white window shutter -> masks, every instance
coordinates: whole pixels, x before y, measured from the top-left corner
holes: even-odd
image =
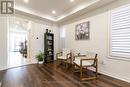
[[[111,14],[111,44],[110,48],[111,48],[110,52],[110,56],[121,57],[126,58],[130,58],[130,4],[129,6],[123,7],[112,11]]]

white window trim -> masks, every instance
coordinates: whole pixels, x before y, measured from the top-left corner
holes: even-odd
[[[129,58],[127,57],[115,56],[111,55],[111,53],[112,47],[111,49],[112,43],[111,45],[112,39],[112,34],[111,36],[112,31],[112,27],[111,20],[112,22],[111,17],[112,19],[111,14],[112,12],[126,7],[130,6],[130,4],[129,4],[122,6],[109,11],[108,14],[108,24],[109,22],[108,29],[108,34],[109,32],[108,37],[108,44],[109,42],[108,47],[108,58],[117,60],[130,61],[130,56]]]

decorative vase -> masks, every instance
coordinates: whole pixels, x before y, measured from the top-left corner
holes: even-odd
[[[48,33],[48,29],[46,29],[46,33]]]

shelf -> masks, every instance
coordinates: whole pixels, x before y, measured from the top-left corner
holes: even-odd
[[[44,45],[45,59],[45,63],[46,63],[50,62],[54,60],[54,34],[52,33],[45,33],[44,36],[45,36],[44,41]]]
[[[54,41],[52,40],[46,39],[49,41]]]
[[[53,62],[55,60],[47,60],[46,63]]]
[[[53,46],[53,44],[52,44],[48,44],[46,45]]]
[[[50,50],[46,49],[46,51],[55,51],[52,49]]]
[[[47,55],[47,57],[53,56],[53,54],[51,55]]]

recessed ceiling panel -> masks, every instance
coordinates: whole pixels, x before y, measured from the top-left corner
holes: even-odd
[[[38,13],[42,15],[45,15],[53,17],[56,19],[58,17],[62,15],[66,12],[74,8],[78,5],[85,2],[92,1],[90,0],[74,0],[74,2],[70,2],[70,0],[28,0],[27,4],[26,2],[23,1],[25,0],[15,0],[15,4],[16,8],[24,9],[30,11],[32,11]],[[54,10],[56,11],[56,14],[52,14],[53,9]]]

